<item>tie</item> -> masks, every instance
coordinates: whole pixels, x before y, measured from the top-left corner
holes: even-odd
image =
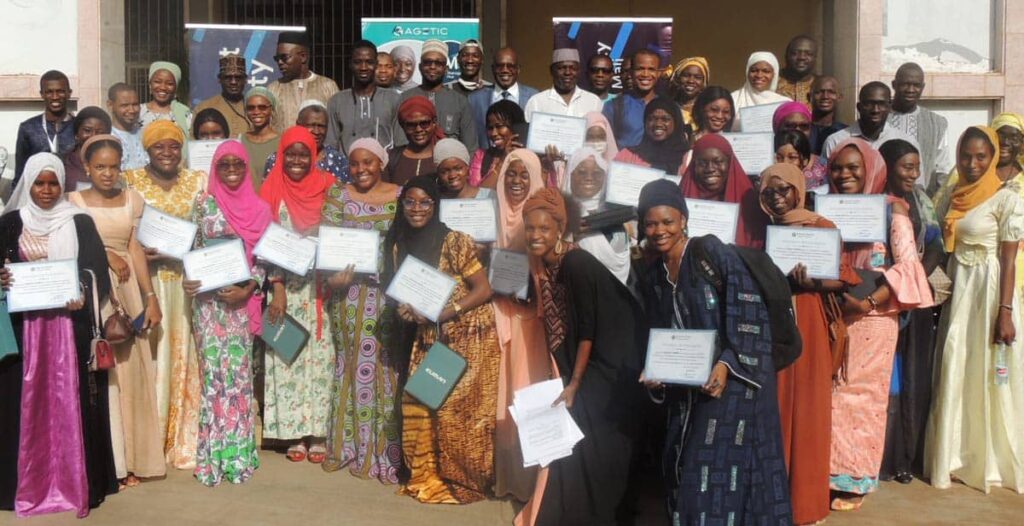
[[[510,96],[510,93],[507,91],[502,91],[501,96],[503,100],[507,100]]]

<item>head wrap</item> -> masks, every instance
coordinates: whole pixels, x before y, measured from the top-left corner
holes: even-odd
[[[384,244],[386,257],[385,266],[385,273],[391,275],[401,264],[408,254],[430,265],[437,267],[440,263],[441,253],[445,238],[451,230],[440,220],[439,205],[441,197],[434,175],[420,175],[409,180],[402,189],[399,198],[395,218],[389,230]],[[414,187],[422,190],[435,204],[434,211],[427,224],[419,228],[414,228],[406,219],[403,201]]]
[[[606,146],[605,151],[601,154],[606,161],[612,161],[619,151],[616,139],[612,130],[610,123],[606,117],[600,112],[594,112],[588,112],[585,116],[587,123],[586,125],[588,130],[593,127],[599,127],[604,130],[606,139]]]
[[[673,70],[672,79],[674,81],[679,81],[683,71],[690,66],[698,66],[702,71],[705,78],[705,86],[710,82],[710,77],[708,61],[705,57],[689,57],[691,58],[686,58],[676,64]]]
[[[252,251],[273,219],[268,204],[260,199],[253,188],[250,176],[249,165],[250,161],[246,149],[239,141],[232,139],[224,142],[216,149],[211,162],[211,173],[208,179],[207,191],[214,199],[231,228],[243,241],[246,255],[250,264],[254,262]],[[217,166],[220,160],[227,155],[236,156],[244,162],[243,178],[238,187],[231,189],[222,182]],[[250,331],[257,335],[262,333],[262,296],[254,294],[249,299],[247,305]]]
[[[643,225],[645,215],[653,208],[660,206],[668,206],[680,211],[684,217],[688,217],[688,208],[684,198],[678,186],[671,181],[666,179],[658,179],[645,184],[641,190],[639,197],[637,210],[640,224]],[[643,227],[637,230],[642,233]]]
[[[948,209],[943,215],[941,210],[939,218],[943,226],[943,235],[947,252],[953,252],[955,244],[956,223],[961,219],[971,210],[982,203],[997,192],[1003,184],[997,173],[998,158],[1000,153],[998,136],[992,128],[981,126],[974,126],[965,130],[958,142],[955,152],[958,157],[969,131],[973,129],[982,132],[986,137],[993,149],[993,159],[983,175],[972,184],[962,174],[953,189],[949,201]]]
[[[192,130],[193,139],[199,140],[199,131],[202,125],[208,122],[216,123],[223,130],[225,138],[230,135],[230,129],[225,117],[218,109],[212,108],[206,108],[198,112],[193,119]]]
[[[469,165],[471,161],[471,157],[465,145],[456,139],[446,138],[440,140],[434,145],[433,154],[433,161],[435,166],[439,165],[444,161],[451,158],[456,158]]]
[[[151,80],[156,73],[161,70],[166,70],[171,73],[174,78],[176,83],[180,83],[182,74],[181,69],[179,66],[173,63],[165,61],[158,61],[151,63],[147,79]]]
[[[499,234],[495,245],[499,248],[523,252],[526,246],[522,212],[525,200],[515,205],[509,202],[506,196],[505,185],[506,174],[512,162],[519,161],[524,164],[529,175],[530,184],[527,199],[545,186],[544,181],[541,162],[535,153],[526,149],[515,149],[506,156],[499,169],[495,190],[497,194],[499,209]]]
[[[528,198],[523,207],[522,214],[524,218],[531,212],[539,210],[547,212],[550,216],[564,228],[567,224],[567,212],[565,202],[563,196],[556,188],[546,187],[541,189]]]
[[[185,137],[184,133],[180,127],[172,121],[168,120],[156,120],[147,125],[143,128],[141,141],[144,148],[148,150],[152,145],[163,140],[170,139],[184,145]]]
[[[479,49],[483,54],[483,48],[481,43],[476,39],[468,39],[461,43],[461,48],[466,48],[475,47]]]
[[[828,167],[830,167],[841,151],[848,147],[852,147],[858,150],[863,158],[865,174],[865,182],[862,194],[880,194],[884,192],[886,180],[886,167],[885,162],[880,153],[867,142],[860,138],[850,137],[834,147],[828,160]],[[840,193],[834,183],[829,172],[829,179],[830,193]]]
[[[569,160],[566,167],[565,174],[562,180],[562,191],[571,196],[573,195],[571,183],[573,173],[583,161],[593,158],[597,165],[607,173],[608,169],[608,162],[601,155],[591,148],[587,147],[583,147],[574,151]],[[580,206],[582,214],[585,215],[598,209],[602,203],[605,190],[602,187],[598,194],[591,198],[587,199],[580,199],[573,196],[574,200],[578,202]]]
[[[90,146],[96,142],[105,141],[113,141],[122,147],[121,153],[123,156],[123,144],[119,138],[110,134],[98,134],[90,137],[84,142],[79,153],[83,166],[86,162],[86,154]]]
[[[280,140],[275,163],[260,189],[260,197],[269,204],[274,220],[280,222],[280,204],[286,205],[293,228],[300,232],[305,232],[320,223],[322,206],[328,189],[332,186],[335,180],[333,176],[321,169],[316,161],[318,153],[315,139],[307,129],[297,126],[293,126],[285,131]],[[309,173],[299,181],[294,180],[284,172],[285,155],[286,150],[297,142],[305,145],[310,152],[311,162]]]
[[[776,56],[769,52],[754,52],[748,59],[744,74],[744,86],[732,94],[736,109],[751,106],[791,100],[787,97],[775,93],[779,79],[779,65]],[[762,91],[756,91],[751,85],[749,79],[749,69],[758,62],[766,62],[773,68],[773,76],[769,88]]]
[[[804,115],[810,124],[813,120],[811,112],[806,105],[800,102],[791,101],[782,103],[775,111],[772,118],[773,132],[778,133],[782,124],[786,118],[790,115],[798,113]]]
[[[728,140],[718,134],[708,134],[703,136],[695,143],[692,159],[682,176],[681,186],[684,197],[735,203],[741,205],[736,237],[736,245],[759,248],[763,243],[766,223],[767,219],[760,208],[758,195],[745,171],[736,157]],[[697,182],[695,173],[697,160],[701,153],[712,148],[717,149],[729,158],[729,166],[727,170],[723,194],[715,195],[701,187]]]
[[[556,64],[562,62],[580,62],[580,56],[579,51],[575,48],[560,48],[553,51],[551,64]]]
[[[761,173],[759,194],[767,188],[771,179],[778,178],[792,187],[797,197],[796,207],[781,216],[775,216],[759,197],[762,209],[775,223],[788,226],[798,225],[805,226],[814,224],[820,216],[810,211],[805,208],[806,192],[806,179],[801,170],[795,165],[788,163],[777,163],[768,167]]]
[[[277,109],[278,102],[276,96],[267,88],[260,86],[252,87],[245,93],[244,102],[248,103],[249,99],[254,96],[261,96],[267,99],[270,103],[273,109]]]
[[[391,57],[395,60],[402,58],[415,63],[416,59],[415,53],[412,48],[406,45],[400,45],[393,48],[390,52]]]
[[[659,96],[650,101],[644,109],[643,124],[645,128],[645,132],[639,145],[630,149],[653,168],[665,171],[668,174],[675,174],[679,173],[684,156],[689,149],[689,145],[686,139],[684,125],[680,108],[675,102],[665,97]],[[658,109],[665,111],[672,118],[674,125],[674,130],[666,139],[656,142],[646,134],[646,120]]]
[[[348,151],[346,153],[349,158],[351,158],[353,152],[358,149],[364,149],[375,155],[381,162],[383,166],[387,166],[389,162],[389,157],[386,151],[380,143],[375,138],[364,137],[357,140],[350,144]]]
[[[73,120],[73,132],[77,134],[84,122],[89,119],[96,119],[104,123],[108,132],[112,129],[112,122],[110,116],[101,108],[94,106],[87,106],[89,107],[82,108],[75,116]]]
[[[81,209],[74,206],[66,199],[64,165],[60,158],[50,152],[40,152],[29,157],[24,167],[22,175],[3,211],[5,214],[18,209],[24,228],[36,236],[48,236],[47,247],[47,260],[74,259],[78,257],[78,239],[73,220],[74,215],[86,213]],[[42,209],[32,200],[30,190],[39,175],[46,170],[55,173],[62,190],[56,204],[51,209]]]
[[[420,95],[416,95],[407,99],[400,104],[397,112],[399,121],[404,122],[409,120],[413,113],[421,113],[429,116],[429,118],[436,121],[437,117],[437,113],[435,105],[427,97]],[[445,137],[444,132],[441,126],[435,126],[435,131],[433,141],[435,142]]]
[[[280,33],[277,41],[277,45],[286,44],[290,44],[302,46],[308,48],[310,47],[310,43],[308,33],[305,31],[286,31]]]
[[[324,103],[319,100],[315,99],[306,99],[300,103],[296,115],[301,114],[301,112],[307,108],[312,107],[317,107],[322,108],[326,111],[327,107]]]
[[[448,57],[448,45],[440,40],[431,39],[423,42],[421,49],[421,57],[429,52],[436,52]]]
[[[235,73],[239,73],[243,75],[247,74],[246,67],[246,62],[245,58],[237,54],[232,53],[222,56],[219,61],[220,74]]]
[[[990,127],[997,131],[1004,126],[1008,126],[1024,133],[1024,117],[1016,113],[1008,112],[1004,112],[996,116],[991,123]],[[1017,160],[1020,164],[1024,165],[1024,151],[1023,149]]]

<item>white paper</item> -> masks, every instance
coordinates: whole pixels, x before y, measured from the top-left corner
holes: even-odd
[[[804,227],[788,227],[771,225],[767,227],[766,252],[784,274],[788,274],[800,262],[807,267],[808,277],[820,279],[838,279],[842,244],[839,229]]]
[[[651,329],[644,372],[645,379],[665,383],[692,386],[703,386],[710,377],[716,348],[717,331],[711,330],[683,330]]]
[[[570,456],[575,444],[585,437],[570,415],[564,403],[551,407],[563,390],[562,379],[554,379],[530,385],[515,392],[513,405],[508,408],[516,424],[525,467],[536,465],[545,467],[555,460]]]
[[[495,241],[497,237],[497,218],[496,201],[492,199],[441,199],[439,208],[440,220],[451,229],[466,233],[472,237],[476,242],[487,243]]]
[[[251,269],[246,257],[243,241],[236,239],[186,253],[182,260],[187,279],[201,281],[199,292],[204,292],[246,281],[251,279]]]
[[[665,172],[655,169],[631,164],[612,161],[609,168],[606,184],[606,201],[611,203],[634,207],[638,205],[639,196],[643,186],[652,181],[664,178]]]
[[[316,269],[340,271],[353,264],[355,272],[365,274],[378,274],[378,259],[380,248],[380,232],[376,230],[321,226],[319,230]]]
[[[187,150],[188,154],[188,167],[193,170],[200,170],[207,174],[212,176],[212,159],[217,148],[225,141],[223,140],[196,140],[189,141]]]
[[[686,202],[689,214],[687,224],[688,231],[691,237],[695,237],[710,234],[715,236],[724,243],[734,244],[738,224],[739,204],[687,198]]]
[[[745,133],[757,133],[764,132],[773,133],[773,119],[775,111],[785,102],[774,103],[743,107],[739,111],[739,119],[741,130]]]
[[[406,256],[387,289],[386,295],[398,302],[410,305],[416,312],[432,321],[437,322],[440,315],[443,311],[456,285],[456,281],[446,274],[410,255]]]
[[[276,223],[271,223],[254,248],[253,253],[256,257],[269,262],[296,275],[305,276],[312,266],[317,250],[317,242],[285,228]]]
[[[888,231],[885,195],[858,195],[830,194],[815,197],[815,208],[817,213],[830,220],[838,227],[842,235],[843,242],[886,242],[888,238]]]
[[[492,290],[496,293],[509,296],[514,296],[523,300],[527,299],[529,280],[529,262],[526,254],[496,248],[492,247],[488,277]]]
[[[720,134],[730,143],[735,157],[748,175],[758,175],[775,162],[774,135],[770,133],[748,133],[726,133]]]
[[[682,180],[682,176],[678,175],[671,174],[667,174],[663,176],[663,178],[672,182],[677,185],[681,185]]]
[[[157,249],[158,253],[177,259],[182,259],[184,255],[192,249],[197,229],[195,224],[164,213],[146,204],[136,234],[137,239],[144,247]]]
[[[533,151],[542,153],[548,145],[554,145],[566,158],[584,145],[586,133],[586,119],[577,117],[539,112],[533,112],[529,126],[527,148]]]
[[[31,311],[64,307],[68,301],[81,299],[81,292],[76,259],[15,263],[9,263],[4,266],[9,270],[12,281],[7,293],[8,311],[13,312]]]

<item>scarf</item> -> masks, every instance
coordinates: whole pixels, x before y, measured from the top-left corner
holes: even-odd
[[[767,216],[771,218],[774,223],[789,226],[806,226],[813,225],[821,216],[806,209],[805,204],[806,197],[805,178],[801,170],[797,167],[788,163],[777,163],[770,166],[761,173],[760,180],[760,192],[764,191],[771,179],[778,178],[792,187],[797,196],[797,202],[796,207],[781,216],[775,216],[762,200],[761,207]]]
[[[525,252],[526,247],[525,234],[523,223],[522,211],[527,199],[545,186],[542,171],[541,163],[536,154],[529,150],[520,148],[514,150],[506,156],[499,169],[495,191],[497,195],[498,205],[499,234],[495,245],[499,248],[521,252]],[[530,185],[527,198],[515,205],[509,202],[505,189],[505,175],[512,162],[517,161],[523,162],[529,174],[530,180]]]
[[[957,222],[961,219],[971,210],[995,194],[1003,185],[997,173],[997,169],[999,154],[999,141],[995,132],[992,128],[984,126],[973,126],[963,133],[954,152],[960,152],[968,132],[973,129],[982,132],[987,138],[993,149],[993,159],[983,175],[973,183],[968,182],[965,177],[960,177],[952,191],[947,210],[941,219],[943,228],[943,235],[947,252],[953,252],[955,245],[955,229]]]
[[[622,228],[608,233],[600,232],[593,232],[576,238],[577,245],[594,256],[617,278],[625,284],[628,278],[630,269],[630,244],[626,233]],[[573,195],[571,189],[571,180],[573,171],[584,161],[592,158],[607,175],[608,164],[600,154],[588,147],[584,147],[575,151],[568,163],[566,175],[563,179],[562,188],[563,194],[572,196],[579,206],[580,217],[584,217],[599,210],[604,204],[604,186],[594,197],[587,199],[580,199]],[[613,240],[620,247],[619,251],[612,245]]]
[[[600,112],[588,112],[585,116],[587,122],[586,125],[588,130],[594,127],[599,127],[603,129],[606,137],[605,146],[605,150],[601,154],[605,161],[611,161],[619,151],[618,145],[608,119]]]
[[[277,153],[276,161],[260,190],[260,197],[270,205],[270,210],[274,221],[280,222],[280,207],[282,203],[287,207],[291,222],[297,231],[306,232],[320,223],[322,206],[328,189],[334,184],[334,177],[320,168],[316,162],[318,153],[315,140],[309,131],[299,126],[293,126],[285,131],[281,138]],[[309,149],[311,157],[310,171],[301,180],[296,181],[284,173],[285,153],[288,148],[297,143],[301,143]]]
[[[994,130],[998,130],[1004,126],[1008,126],[1024,133],[1024,117],[1016,113],[1004,112],[996,116],[991,123],[990,127]],[[1018,158],[1017,162],[1024,166],[1024,150]]]
[[[791,101],[781,104],[775,111],[772,118],[773,132],[778,133],[786,117],[793,114],[803,114],[807,119],[808,123],[813,122],[812,114],[806,105],[800,102]]]
[[[762,51],[753,53],[749,56],[744,73],[745,82],[742,88],[732,93],[736,110],[745,107],[792,100],[776,93],[779,76],[779,66],[778,61],[774,54]],[[749,69],[758,62],[766,62],[772,67],[773,77],[769,89],[758,92],[749,83]]]
[[[650,101],[644,109],[644,124],[655,110],[663,110],[671,116],[674,124],[674,130],[665,140],[655,141],[647,134],[645,124],[645,132],[640,144],[630,149],[653,168],[663,171],[668,174],[675,174],[679,173],[680,166],[686,153],[689,149],[689,145],[685,137],[683,120],[680,108],[676,103],[667,98],[659,96]]]
[[[400,266],[406,256],[410,255],[439,269],[442,250],[445,239],[451,231],[440,219],[439,214],[440,192],[434,176],[422,175],[413,178],[404,186],[399,196],[396,214],[385,240],[385,275],[392,275]],[[405,217],[405,209],[403,201],[412,188],[417,188],[426,193],[435,204],[434,212],[427,224],[419,228],[413,227]]]
[[[568,304],[568,289],[564,283],[559,281],[558,277],[566,254],[577,247],[570,243],[563,243],[563,248],[555,264],[549,267],[535,258],[531,258],[531,263],[534,268],[533,274],[540,298],[539,313],[544,322],[545,334],[549,352],[555,353],[564,341],[567,333],[569,309]]]
[[[2,213],[18,210],[25,229],[35,236],[48,236],[47,247],[47,259],[53,261],[57,260],[76,259],[78,255],[78,239],[73,217],[86,212],[70,203],[65,194],[65,174],[63,162],[54,154],[47,152],[33,154],[27,161],[20,179]],[[35,204],[30,195],[30,190],[38,176],[45,171],[50,171],[55,173],[62,190],[60,198],[52,208],[44,209]]]
[[[850,137],[837,144],[832,151],[828,161],[829,168],[843,149],[853,147],[861,154],[864,163],[865,181],[862,193],[866,195],[882,194],[885,188],[887,172],[885,162],[880,153],[865,140],[854,137]],[[830,172],[829,177],[830,193],[837,194],[841,193],[835,185]]]
[[[441,125],[436,123],[437,117],[437,111],[433,102],[425,96],[417,95],[407,99],[400,104],[397,111],[398,119],[400,123],[408,122],[414,113],[420,113],[428,116],[431,120],[435,121],[435,130],[430,142],[435,143],[445,137],[444,131]]]

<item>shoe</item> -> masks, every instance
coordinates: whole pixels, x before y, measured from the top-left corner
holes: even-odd
[[[913,475],[909,472],[904,471],[900,471],[895,475],[895,480],[901,484],[910,484],[914,479]]]
[[[307,450],[305,444],[301,443],[289,447],[286,453],[286,457],[289,461],[294,462],[301,462],[306,459],[307,455]]]
[[[309,462],[316,464],[322,464],[326,459],[327,452],[325,444],[321,444],[312,445],[309,449],[308,458]]]

